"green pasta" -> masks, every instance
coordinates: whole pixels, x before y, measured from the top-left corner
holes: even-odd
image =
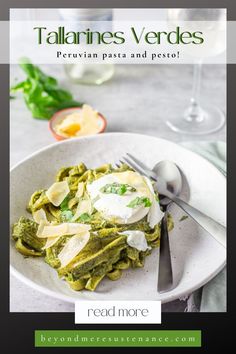
[[[32,252],[37,251],[42,254],[42,248],[45,244],[45,239],[41,239],[36,236],[37,231],[38,227],[37,223],[24,217],[21,217],[17,223],[13,225],[13,229],[12,236],[15,241],[22,241],[18,244],[26,245],[24,246],[29,248]]]
[[[128,224],[121,224],[112,219],[106,220],[99,211],[92,207],[91,212],[85,212],[80,215],[74,220],[77,209],[81,202],[87,200],[87,185],[107,174],[128,171],[132,171],[127,165],[123,164],[118,168],[114,168],[111,164],[106,164],[94,169],[89,169],[82,163],[75,166],[61,168],[56,175],[55,182],[67,182],[70,190],[65,198],[58,207],[53,205],[47,196],[47,190],[43,189],[34,192],[29,201],[27,209],[33,216],[38,211],[44,212],[48,222],[52,225],[59,225],[65,222],[70,222],[90,225],[89,240],[80,252],[67,264],[63,267],[59,258],[60,253],[73,235],[64,235],[58,238],[50,247],[46,247],[46,238],[40,238],[37,236],[38,224],[31,219],[22,217],[13,225],[12,236],[15,242],[16,249],[22,254],[27,257],[44,257],[46,263],[57,271],[59,277],[65,280],[70,287],[76,291],[85,290],[94,291],[102,280],[106,277],[111,280],[115,281],[121,278],[124,271],[130,268],[139,268],[144,266],[145,258],[151,253],[152,249],[159,246],[160,234],[160,223],[151,228],[147,220],[147,216],[136,222]],[[145,251],[132,247],[127,242],[127,236],[124,232],[128,231],[142,231],[145,237],[148,247]],[[128,184],[112,184],[107,184],[103,190],[105,195],[117,194],[121,196],[125,196],[129,193],[133,193],[137,190]],[[140,198],[142,203],[136,202],[132,204],[132,208],[142,204],[146,207],[151,207],[151,201],[146,202],[147,198]],[[168,217],[168,227],[169,231],[174,227],[173,220],[170,214]],[[79,183],[83,185],[84,190],[79,197],[77,194]]]

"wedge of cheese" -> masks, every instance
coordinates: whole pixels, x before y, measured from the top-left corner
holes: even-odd
[[[74,135],[81,129],[81,125],[78,121],[78,120],[76,112],[75,114],[71,114],[66,117],[62,122],[59,127],[60,127],[60,131],[65,133],[68,135]]]
[[[41,221],[38,228],[37,235],[40,238],[54,238],[60,236],[68,235],[72,235],[82,233],[91,229],[91,226],[86,224],[72,223],[64,223],[56,225],[48,225],[44,222],[46,221]]]
[[[67,181],[63,181],[59,182],[56,182],[53,184],[51,186],[46,192],[46,195],[50,202],[55,206],[59,206],[65,198],[69,193],[70,191],[69,186]]]
[[[62,268],[69,264],[79,253],[86,245],[89,241],[90,235],[89,231],[85,231],[85,232],[72,236],[68,241],[59,254],[58,257],[61,263],[61,268]]]

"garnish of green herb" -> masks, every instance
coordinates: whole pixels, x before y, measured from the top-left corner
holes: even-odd
[[[61,213],[60,218],[62,222],[66,222],[71,220],[73,216],[73,213],[69,210],[65,210]]]
[[[145,197],[136,197],[135,199],[130,202],[127,206],[127,207],[131,208],[135,208],[139,206],[140,205],[144,205],[146,207],[150,207],[152,204],[149,198]]]
[[[87,222],[91,220],[91,216],[87,213],[83,213],[82,216],[81,214],[78,220],[83,222]]]
[[[65,198],[60,205],[61,212],[62,211],[66,211],[70,208],[68,208],[68,203],[70,199],[69,196],[66,196]]]
[[[181,222],[188,218],[188,216],[187,215],[183,215],[179,220],[179,222]]]
[[[99,190],[102,191],[100,192],[107,194],[115,194],[122,195],[126,193],[127,191],[131,192],[135,192],[136,190],[137,189],[128,184],[120,184],[115,182],[111,184],[107,184]]]
[[[9,92],[14,93],[18,91],[22,91],[26,105],[31,112],[34,118],[48,120],[57,111],[61,109],[66,108],[82,106],[80,102],[74,100],[72,95],[69,91],[59,88],[57,80],[53,77],[47,75],[37,66],[31,64],[27,58],[22,58],[19,64],[22,69],[26,74],[27,76],[26,80],[19,83],[12,87]]]

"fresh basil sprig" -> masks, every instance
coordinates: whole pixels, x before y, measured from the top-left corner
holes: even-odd
[[[60,205],[60,208],[62,212],[65,211],[67,211],[69,209],[68,204],[68,203],[70,199],[71,198],[67,195],[64,199]]]
[[[100,189],[101,192],[107,194],[115,194],[122,195],[126,193],[127,191],[131,192],[135,192],[136,190],[137,189],[128,184],[120,184],[115,182],[111,184],[107,184]]]
[[[18,91],[22,91],[25,102],[28,108],[31,112],[34,118],[46,120],[50,119],[53,114],[58,110],[66,108],[82,106],[80,102],[74,100],[72,94],[68,91],[59,87],[57,80],[53,77],[47,75],[37,66],[31,64],[27,58],[22,58],[20,62],[20,66],[27,76],[25,80],[10,88],[10,92],[14,93]]]
[[[60,214],[60,218],[62,222],[66,222],[70,221],[73,217],[73,215],[72,211],[68,210],[65,210]]]
[[[91,220],[91,215],[87,214],[89,213],[84,213],[82,214],[81,214],[78,220],[82,222],[87,222]]]
[[[130,202],[127,206],[127,207],[131,208],[135,208],[141,205],[144,205],[144,207],[150,207],[152,204],[149,198],[145,197],[136,197],[135,199]]]

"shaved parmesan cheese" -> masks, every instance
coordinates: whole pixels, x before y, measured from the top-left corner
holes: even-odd
[[[46,222],[48,222],[46,214],[44,210],[45,209],[40,208],[42,209],[36,210],[38,211],[33,212],[33,218],[36,223],[40,224],[41,219],[42,220]]]
[[[83,105],[82,113],[84,121],[87,121],[96,120],[98,116],[98,112],[95,110],[90,106],[86,104]]]
[[[50,202],[55,206],[59,206],[68,194],[70,191],[69,186],[67,181],[60,181],[62,182],[57,182],[53,184],[52,185],[46,192],[46,195]]]
[[[152,204],[149,211],[147,216],[147,220],[151,228],[155,228],[153,227],[158,224],[162,219],[164,215],[164,214],[160,208],[160,205],[158,201],[156,200],[155,195],[155,194],[152,183],[151,182],[147,177],[144,177],[147,184],[150,190],[151,194],[151,200]]]
[[[80,182],[79,184],[78,182],[78,189],[76,194],[75,197],[80,198],[83,196],[84,190],[84,182]]]
[[[130,247],[135,248],[140,251],[146,251],[147,249],[151,249],[151,248],[147,243],[144,232],[137,230],[128,230],[123,232],[122,232],[119,234],[127,235],[127,242]]]
[[[75,234],[79,234],[85,232],[85,231],[89,231],[91,228],[91,226],[87,224],[75,223],[68,223],[68,227],[69,235]]]
[[[42,230],[38,230],[37,236],[43,238],[61,236],[66,235],[68,231],[68,228],[67,223],[63,223],[65,224],[53,225],[44,225],[44,226]]]
[[[57,225],[46,225],[41,221],[38,229],[37,236],[40,238],[52,238],[60,236],[77,234],[80,233],[90,230],[91,226],[86,224],[72,223],[64,223]]]
[[[47,238],[47,239],[45,246],[41,249],[43,250],[51,247],[59,240],[61,236],[59,236],[57,237]]]
[[[76,221],[82,214],[87,213],[90,215],[92,212],[92,204],[90,199],[86,199],[88,200],[83,200],[79,203],[75,214],[72,219],[72,221]]]
[[[45,226],[48,224],[45,220],[40,220],[40,221],[37,232],[36,236],[39,237],[41,237],[41,235]]]
[[[59,254],[58,257],[61,263],[61,268],[62,268],[69,264],[79,253],[85,246],[89,240],[91,234],[87,231],[81,234],[72,236],[63,248]]]

